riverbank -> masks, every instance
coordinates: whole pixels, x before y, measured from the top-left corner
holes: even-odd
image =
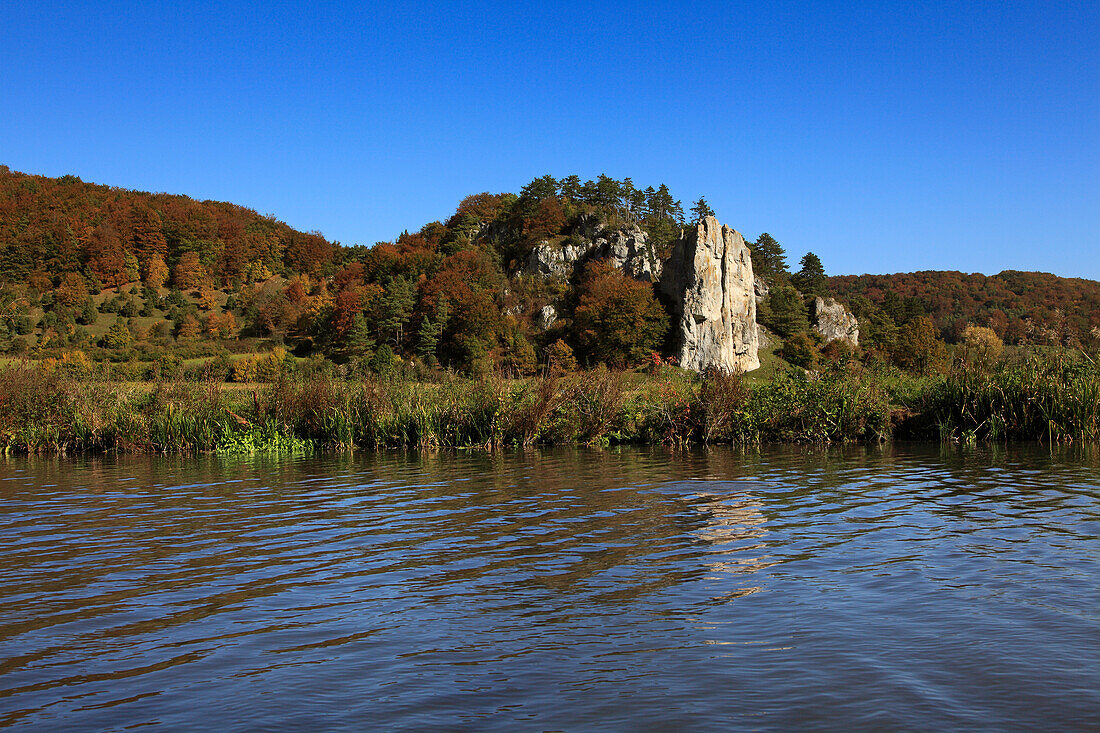
[[[672,367],[646,374],[594,370],[522,380],[448,377],[437,383],[390,380],[346,382],[321,377],[240,388],[217,382],[160,381],[144,384],[75,379],[60,369],[45,369],[29,363],[0,370],[0,450],[7,452],[248,452],[262,450],[306,451],[414,447],[488,448],[519,445],[605,444],[618,443],[652,444],[822,442],[878,442],[900,437],[972,442],[1022,439],[1055,442],[1100,440],[1100,369],[1094,359],[1031,358],[989,369],[959,365],[947,375],[919,378],[851,363],[837,364],[817,373],[785,371],[764,382],[750,382],[739,375],[714,372],[700,378]]]

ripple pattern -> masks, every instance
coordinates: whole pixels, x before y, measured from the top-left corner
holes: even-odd
[[[672,452],[652,450],[341,456],[283,460],[194,458],[6,459],[0,466],[0,728],[108,730],[153,724],[170,728],[458,730],[986,729],[1096,729],[1100,724],[1100,462],[1094,449],[1020,448],[961,451],[932,447]]]

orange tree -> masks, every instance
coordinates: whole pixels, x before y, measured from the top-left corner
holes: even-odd
[[[619,270],[604,262],[593,262],[586,267],[577,291],[577,304],[574,310],[572,327],[574,338],[582,352],[588,359],[619,367],[636,364],[659,348],[668,329],[669,319],[663,308],[654,296],[652,286],[626,276]]]

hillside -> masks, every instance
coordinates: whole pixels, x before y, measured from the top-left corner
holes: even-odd
[[[246,277],[251,269],[265,268],[271,272],[289,271],[320,275],[331,265],[338,248],[316,233],[301,233],[280,222],[231,203],[194,200],[186,196],[140,192],[84,182],[74,176],[50,178],[9,171],[6,166],[0,166],[0,282],[23,282],[36,273],[54,276],[77,271],[102,287],[112,287],[142,279],[149,281],[151,274],[176,265],[187,252],[195,253],[199,263],[213,276],[226,280]]]
[[[713,213],[701,198],[687,214],[665,185],[639,188],[630,180],[537,177],[517,193],[478,193],[461,200],[452,216],[370,247],[343,247],[233,204],[88,184],[73,176],[54,178],[15,173],[0,165],[0,349],[14,356],[57,357],[78,349],[95,361],[131,362],[136,374],[177,365],[181,359],[218,357],[225,372],[231,355],[283,348],[320,369],[351,375],[409,368],[531,374],[544,364],[634,366],[672,355],[673,307],[656,287],[661,260],[702,216]],[[797,273],[788,271],[783,247],[767,233],[749,244],[754,271],[770,283],[770,294],[758,298],[757,317],[784,345],[775,354],[804,368],[845,353],[837,344],[826,346],[813,330],[809,305],[817,295],[835,295],[860,317],[860,352],[909,364],[916,336],[958,341],[967,325],[989,326],[1009,344],[1089,344],[1100,327],[1100,283],[1037,273],[1007,272],[991,277],[947,272],[827,277],[820,259],[807,252]]]
[[[849,303],[857,315],[866,318],[872,309],[879,308],[899,324],[916,315],[927,315],[947,338],[955,341],[968,324],[989,326],[1008,343],[1069,343],[1086,341],[1092,329],[1100,327],[1100,282],[1036,272],[1007,271],[991,276],[958,272],[925,271],[884,275],[836,276],[828,278],[828,288],[840,299]]]

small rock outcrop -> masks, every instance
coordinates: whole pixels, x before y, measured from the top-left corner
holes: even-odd
[[[544,241],[532,248],[528,256],[524,272],[530,275],[540,275],[546,277],[568,278],[572,275],[575,264],[588,252],[588,247],[568,244],[560,244]]]
[[[607,260],[633,278],[650,282],[655,282],[660,278],[662,266],[652,253],[648,240],[648,234],[639,227],[635,226],[629,229],[613,231],[595,240],[592,253],[594,257]]]
[[[542,330],[547,330],[553,326],[557,320],[557,311],[553,305],[545,305],[539,312],[537,323]]]
[[[813,312],[815,323],[814,329],[822,336],[826,343],[837,340],[846,340],[854,346],[858,346],[859,332],[859,326],[857,318],[841,304],[831,298],[816,297],[813,306]]]
[[[682,367],[701,372],[712,366],[734,371],[750,371],[759,368],[754,279],[749,249],[740,233],[719,223],[712,215],[703,219],[676,244],[669,259],[664,264],[659,286],[670,302],[678,346],[677,357]]]
[[[775,337],[763,324],[757,324],[758,344],[758,349],[767,349],[775,343]]]
[[[770,292],[770,288],[767,282],[763,279],[759,277],[754,277],[754,290],[755,300],[758,307],[768,296]]]

